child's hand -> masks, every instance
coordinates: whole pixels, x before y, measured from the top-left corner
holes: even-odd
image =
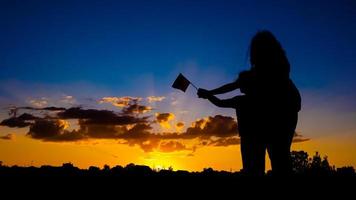
[[[208,97],[212,94],[209,93],[211,92],[205,89],[199,88],[197,94],[199,98],[204,98],[205,99],[210,98]]]

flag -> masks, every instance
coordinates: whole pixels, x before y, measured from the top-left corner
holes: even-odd
[[[191,82],[180,73],[174,82],[172,86],[173,88],[181,90],[184,92],[185,92],[188,87],[190,83]]]

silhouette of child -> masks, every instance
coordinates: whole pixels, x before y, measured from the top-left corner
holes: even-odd
[[[264,159],[256,159],[261,157],[264,150],[263,142],[258,138],[261,136],[256,136],[256,129],[255,118],[256,108],[254,105],[254,98],[251,98],[254,92],[254,73],[253,69],[248,71],[242,71],[239,76],[235,83],[238,87],[243,95],[238,95],[232,98],[228,99],[220,99],[213,95],[207,90],[199,88],[197,93],[199,97],[207,99],[215,105],[219,107],[234,108],[236,112],[238,123],[238,131],[240,138],[240,145],[242,157],[243,165],[243,172],[247,174],[259,175],[263,175],[264,172],[258,169],[264,168]]]

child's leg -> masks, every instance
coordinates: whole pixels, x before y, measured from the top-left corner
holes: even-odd
[[[253,137],[248,137],[244,136],[242,137],[241,138],[241,150],[243,165],[243,172],[248,175],[263,175],[265,170],[265,146],[263,142],[257,138]]]

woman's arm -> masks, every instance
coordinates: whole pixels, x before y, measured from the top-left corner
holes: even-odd
[[[200,88],[199,87],[197,94],[199,98],[201,98],[208,99],[210,102],[219,107],[230,108],[236,108],[236,105],[239,98],[239,96],[234,97],[229,99],[226,99],[222,100],[211,94],[211,92],[207,90]]]
[[[215,89],[209,91],[212,95],[221,94],[229,92],[234,90],[238,88],[239,88],[239,86],[238,81],[234,81],[234,82],[226,84],[222,86]]]
[[[215,96],[212,95],[207,98],[210,102],[219,107],[228,108],[235,108],[237,103],[237,100],[238,96],[228,99],[224,99],[222,100],[218,98]]]

